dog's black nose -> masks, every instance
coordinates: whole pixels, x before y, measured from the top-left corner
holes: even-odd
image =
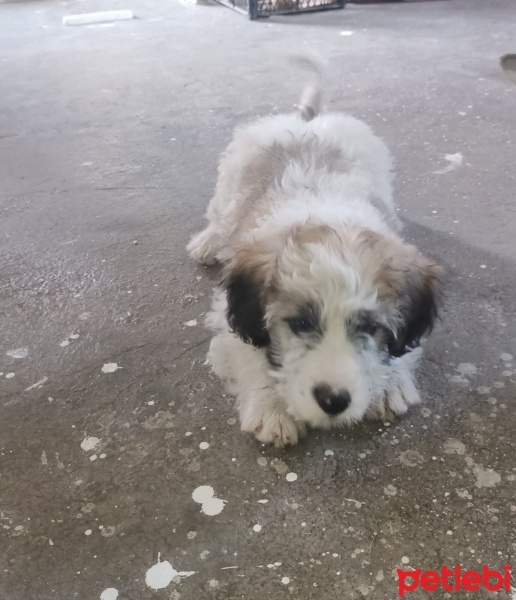
[[[351,397],[348,391],[344,389],[334,392],[330,386],[326,384],[317,384],[312,391],[313,395],[321,409],[328,414],[334,416],[339,414],[346,410],[351,401]]]

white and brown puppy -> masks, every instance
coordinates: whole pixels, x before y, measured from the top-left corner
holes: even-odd
[[[259,441],[283,445],[296,443],[307,426],[330,427],[358,421],[365,416],[384,417],[388,413],[401,414],[420,400],[413,375],[421,350],[418,343],[435,321],[442,269],[399,237],[400,226],[392,199],[390,154],[383,142],[364,123],[343,114],[318,114],[318,88],[307,87],[296,113],[263,118],[238,130],[222,158],[216,192],[207,210],[208,227],[192,239],[188,247],[191,256],[202,264],[224,264],[224,288],[218,291],[207,323],[217,332],[210,346],[208,361],[236,398],[243,431],[253,432]]]

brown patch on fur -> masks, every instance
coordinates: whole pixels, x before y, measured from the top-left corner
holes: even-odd
[[[390,353],[394,356],[401,356],[409,348],[419,344],[421,337],[430,332],[437,317],[444,271],[438,264],[420,254],[414,246],[405,244],[396,236],[384,236],[365,230],[360,234],[361,242],[367,249],[368,269],[372,269],[379,300],[397,313],[397,330],[389,344]]]
[[[404,243],[394,235],[384,236],[372,231],[363,229],[358,237],[358,243],[361,247],[362,260],[367,259],[367,263],[362,264],[373,274],[373,279],[378,290],[379,299],[389,302],[394,302],[402,296],[408,287],[426,287],[429,292],[436,293],[441,283],[444,272],[440,266],[420,254],[416,247]]]
[[[241,165],[235,185],[235,192],[240,196],[235,220],[238,232],[247,232],[256,227],[259,220],[272,213],[276,206],[277,189],[281,186],[281,182],[285,172],[291,164],[298,164],[314,172],[325,170],[334,173],[348,173],[352,166],[351,162],[343,156],[339,148],[334,148],[314,136],[303,141],[303,143],[295,142],[286,145],[274,144],[266,148],[259,148],[245,164]]]

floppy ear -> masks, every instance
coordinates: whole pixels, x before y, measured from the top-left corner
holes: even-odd
[[[430,333],[437,318],[443,274],[443,269],[434,262],[421,255],[415,247],[404,243],[396,235],[383,235],[367,230],[361,230],[358,238],[363,267],[371,272],[377,291],[379,301],[383,304],[391,322],[391,330],[387,344],[390,355],[394,357],[400,357],[419,344],[421,339],[425,334]]]
[[[390,337],[388,348],[390,355],[398,358],[420,344],[421,338],[432,331],[434,323],[438,317],[438,307],[440,299],[443,274],[443,269],[435,263],[419,255],[412,256],[412,262],[404,269],[402,278],[403,284],[398,290],[397,311],[398,315],[396,331]]]
[[[270,337],[265,325],[263,299],[263,291],[257,280],[247,273],[230,271],[226,277],[225,282],[227,297],[227,320],[233,332],[238,334],[246,343],[250,343],[257,347],[262,348],[270,344]]]
[[[259,348],[266,348],[272,342],[266,326],[265,315],[268,301],[274,293],[276,288],[276,268],[277,256],[284,242],[281,237],[274,236],[261,239],[250,240],[241,245],[226,268],[223,284],[226,290],[227,302],[227,320],[233,332],[239,335],[242,340]]]

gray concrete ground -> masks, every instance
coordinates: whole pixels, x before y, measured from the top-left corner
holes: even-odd
[[[106,589],[125,600],[263,599],[397,598],[396,567],[438,569],[443,565],[501,569],[516,554],[515,360],[516,228],[515,194],[516,88],[499,70],[498,57],[515,50],[516,5],[506,0],[464,0],[378,5],[349,5],[346,10],[253,22],[225,8],[146,0],[33,1],[0,4],[0,320],[0,596],[3,600],[98,599]],[[322,51],[333,63],[326,104],[365,119],[388,141],[397,161],[396,195],[411,239],[446,265],[450,279],[441,323],[428,343],[420,377],[425,403],[402,420],[330,433],[314,432],[296,448],[280,451],[263,447],[239,431],[231,401],[203,362],[210,336],[201,324],[217,274],[194,265],[183,250],[190,235],[199,228],[215,181],[217,159],[236,125],[258,115],[291,109],[302,79],[283,62],[286,53],[307,47]],[[65,28],[62,15],[107,8],[133,8],[139,19],[108,26]],[[159,558],[179,572],[196,571],[156,592],[146,585],[146,574]],[[203,515],[191,492],[206,484],[227,504],[217,516]],[[440,591],[433,598],[490,598],[489,592]],[[453,164],[444,157],[461,153],[464,163],[445,173],[438,172]],[[23,359],[8,354],[21,347],[29,350]],[[286,471],[298,474],[296,482],[287,482]],[[419,589],[406,598],[428,597]],[[112,362],[118,369],[102,372]]]

